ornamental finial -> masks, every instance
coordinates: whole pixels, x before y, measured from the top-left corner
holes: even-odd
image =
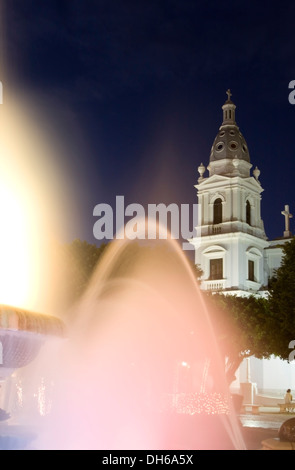
[[[229,88],[226,92],[226,93],[228,96],[228,101],[230,101],[230,96],[231,98],[232,94]]]

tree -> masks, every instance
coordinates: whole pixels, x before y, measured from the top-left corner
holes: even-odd
[[[199,283],[201,282],[201,278],[203,274],[203,272],[199,264],[194,264],[193,269],[193,271],[195,275],[198,282]]]
[[[287,360],[289,359],[290,350],[289,345],[290,341],[295,340],[295,236],[291,241],[283,245],[283,257],[281,265],[276,271],[274,276],[271,280],[269,287],[269,308],[270,312],[269,323],[269,329],[271,332],[269,339],[273,353],[282,359]]]
[[[224,358],[228,382],[231,383],[235,378],[235,373],[244,358],[248,357],[253,355],[258,358],[268,358],[273,352],[270,347],[268,334],[269,328],[268,318],[269,314],[268,299],[252,297],[242,297],[220,294],[209,294],[205,297],[207,303],[212,323],[220,350]]]

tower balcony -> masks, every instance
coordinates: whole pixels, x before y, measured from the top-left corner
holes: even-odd
[[[222,232],[222,224],[216,224],[218,225],[214,225],[210,228],[212,229],[212,234],[214,235],[223,233]]]
[[[206,280],[203,280],[202,283],[201,288],[202,290],[213,291],[221,291],[225,289],[226,280],[225,279],[221,279],[215,280],[210,279]]]
[[[235,233],[239,232],[243,233],[263,239],[267,239],[263,228],[256,226],[251,226],[245,222],[241,221],[235,221],[231,220],[229,221],[225,221],[219,224],[204,224],[198,227],[201,228],[200,232],[200,236],[208,236]]]

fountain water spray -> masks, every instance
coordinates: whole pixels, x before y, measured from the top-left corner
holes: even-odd
[[[225,376],[224,363],[221,357],[205,303],[191,268],[179,246],[174,240],[139,243],[126,240],[115,240],[110,245],[100,261],[83,298],[73,312],[68,328],[68,337],[48,359],[54,376],[54,387],[51,412],[42,420],[37,438],[33,445],[37,449],[239,449],[244,446]]]

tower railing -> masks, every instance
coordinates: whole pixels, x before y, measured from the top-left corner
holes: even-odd
[[[225,280],[214,280],[216,281],[210,280],[206,280],[208,281],[203,281],[205,289],[207,290],[214,291],[220,291],[225,289]]]
[[[221,227],[222,229],[221,225],[213,225],[212,228],[212,234],[217,235],[215,234],[220,234],[221,232]]]

